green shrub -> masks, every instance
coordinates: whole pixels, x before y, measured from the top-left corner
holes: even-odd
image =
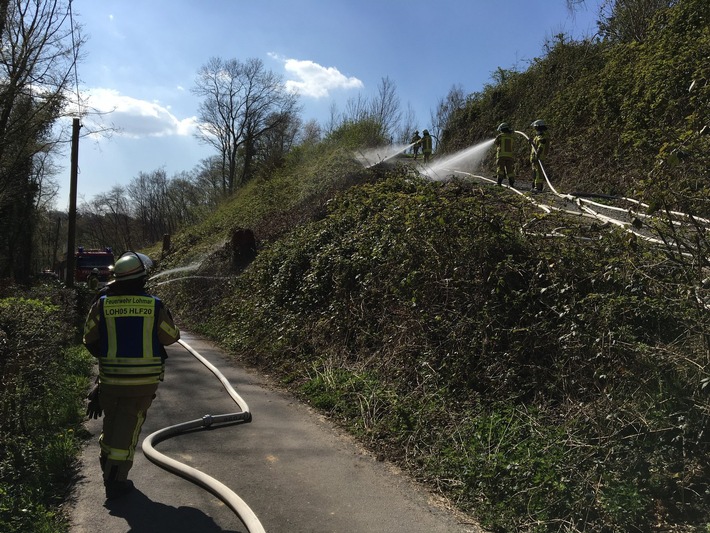
[[[73,479],[75,460],[80,448],[80,439],[76,434],[82,420],[83,401],[92,367],[92,359],[82,347],[72,347],[75,336],[75,313],[63,311],[63,306],[50,302],[51,298],[42,300],[23,297],[0,298],[0,362],[3,378],[0,388],[0,474],[0,530],[10,533],[42,532],[55,533],[66,529],[65,518],[57,511]],[[57,302],[63,297],[55,295]]]

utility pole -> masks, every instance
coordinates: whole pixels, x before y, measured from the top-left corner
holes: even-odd
[[[54,272],[57,272],[58,266],[58,247],[61,225],[61,217],[58,217],[57,220],[56,230],[52,250],[52,258],[51,267]]]
[[[67,287],[74,287],[75,253],[76,212],[77,194],[78,168],[78,151],[80,124],[79,118],[74,118],[72,130],[71,157],[70,182],[70,191],[68,221],[68,236],[65,279]]]

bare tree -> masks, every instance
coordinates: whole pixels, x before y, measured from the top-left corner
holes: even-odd
[[[132,225],[128,199],[125,188],[115,185],[108,193],[101,194],[94,196],[90,202],[82,204],[79,210],[77,221],[77,243],[88,248],[101,248],[109,246],[117,250],[126,250],[133,249],[134,243],[132,236]]]
[[[439,140],[440,138],[443,145],[448,137],[447,132],[450,121],[456,112],[464,108],[466,101],[466,96],[463,88],[459,83],[451,87],[446,97],[441,99],[437,102],[437,106],[431,117],[434,134]]]
[[[368,98],[361,94],[349,99],[346,104],[346,112],[342,115],[337,115],[334,104],[331,108],[331,114],[330,121],[326,129],[328,135],[332,134],[336,129],[355,124],[363,127],[363,132],[366,132],[363,139],[368,145],[376,146],[388,141],[394,141],[394,137],[398,132],[401,120],[400,102],[396,92],[396,85],[386,76],[381,79],[375,96]]]
[[[418,129],[416,115],[411,103],[408,102],[406,110],[404,113],[402,121],[396,137],[397,142],[404,144],[408,144],[413,136],[414,131]]]
[[[677,0],[604,0],[600,7],[600,18],[598,22],[600,33],[605,37],[613,41],[624,42],[644,42],[651,22],[655,13],[661,9],[671,7]]]
[[[201,191],[196,182],[196,178],[187,172],[181,172],[174,176],[168,183],[166,195],[166,225],[168,233],[173,233],[178,229],[197,222],[202,208],[206,206],[206,195]]]
[[[267,122],[272,122],[278,125],[267,130],[256,143],[257,161],[264,172],[268,175],[274,170],[282,165],[286,156],[296,142],[301,125],[302,127],[301,119],[295,115],[284,117],[275,114],[267,119]]]
[[[311,119],[305,123],[298,137],[297,142],[300,144],[305,144],[310,145],[318,143],[322,137],[322,132],[321,127],[315,119]]]
[[[335,102],[332,102],[329,108],[329,117],[327,122],[325,126],[324,132],[326,136],[331,134],[341,125],[342,119],[337,109],[337,106]]]
[[[381,79],[376,97],[370,102],[370,117],[380,124],[382,137],[392,139],[399,126],[401,119],[400,101],[396,91],[396,85],[388,76]]]
[[[141,240],[139,244],[157,242],[162,238],[163,234],[172,232],[167,221],[169,217],[167,203],[168,179],[164,169],[159,169],[148,173],[140,171],[138,176],[132,179],[126,190],[130,207],[130,214],[135,221],[140,231]]]
[[[367,121],[370,117],[370,104],[367,98],[359,92],[356,97],[352,97],[348,99],[344,116],[341,119],[341,123],[337,125],[340,126],[347,122],[353,123]]]
[[[223,175],[221,160],[221,156],[214,156],[201,160],[199,165],[194,170],[195,174],[193,180],[201,194],[203,205],[208,208],[215,207],[224,196],[225,192],[222,179]]]
[[[198,136],[202,141],[215,147],[220,155],[222,162],[222,185],[225,193],[232,193],[236,187],[252,177],[252,166],[260,138],[271,130],[279,127],[297,111],[297,96],[287,91],[281,77],[265,69],[260,59],[250,59],[244,62],[235,59],[227,60],[212,58],[199,71],[193,92],[204,99],[199,106],[200,130]]]
[[[66,0],[1,0],[0,5],[0,225],[0,277],[28,278],[31,270],[32,237],[37,207],[52,190],[52,184],[47,180],[50,167],[48,157],[57,147],[57,139],[52,127],[63,111],[67,94],[74,80],[74,69],[82,40],[71,16],[71,2]]]

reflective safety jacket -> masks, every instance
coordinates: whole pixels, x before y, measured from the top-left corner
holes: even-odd
[[[180,337],[179,329],[175,325],[169,312],[160,299],[143,293],[144,294],[103,295],[94,304],[88,314],[84,331],[84,343],[92,354],[98,358],[100,383],[120,385],[140,385],[157,383],[163,380],[165,352],[163,346],[176,342]]]
[[[495,140],[495,144],[497,148],[496,153],[496,158],[513,158],[514,154],[513,147],[513,135],[510,133],[501,133],[496,136]]]
[[[531,161],[540,160],[544,160],[548,150],[549,144],[549,140],[546,132],[540,132],[533,138],[532,143],[532,148],[530,157]]]
[[[433,146],[432,139],[431,135],[427,134],[422,137],[421,142],[422,152],[425,153],[429,153],[429,155],[432,151]]]

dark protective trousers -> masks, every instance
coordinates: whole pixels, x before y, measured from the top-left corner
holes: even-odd
[[[125,386],[121,385],[109,385],[101,383],[100,388],[100,402],[104,411],[103,428],[99,441],[101,451],[100,460],[103,472],[104,481],[125,481],[132,466],[136,447],[147,412],[156,394],[158,384]]]
[[[535,159],[531,162],[532,166],[533,175],[532,179],[533,183],[533,187],[540,191],[542,190],[545,181],[542,169],[540,160]]]
[[[496,168],[497,184],[501,185],[504,179],[504,178],[508,178],[508,182],[511,187],[513,186],[515,181],[514,166],[514,161],[512,158],[504,157],[499,157],[496,162]]]

